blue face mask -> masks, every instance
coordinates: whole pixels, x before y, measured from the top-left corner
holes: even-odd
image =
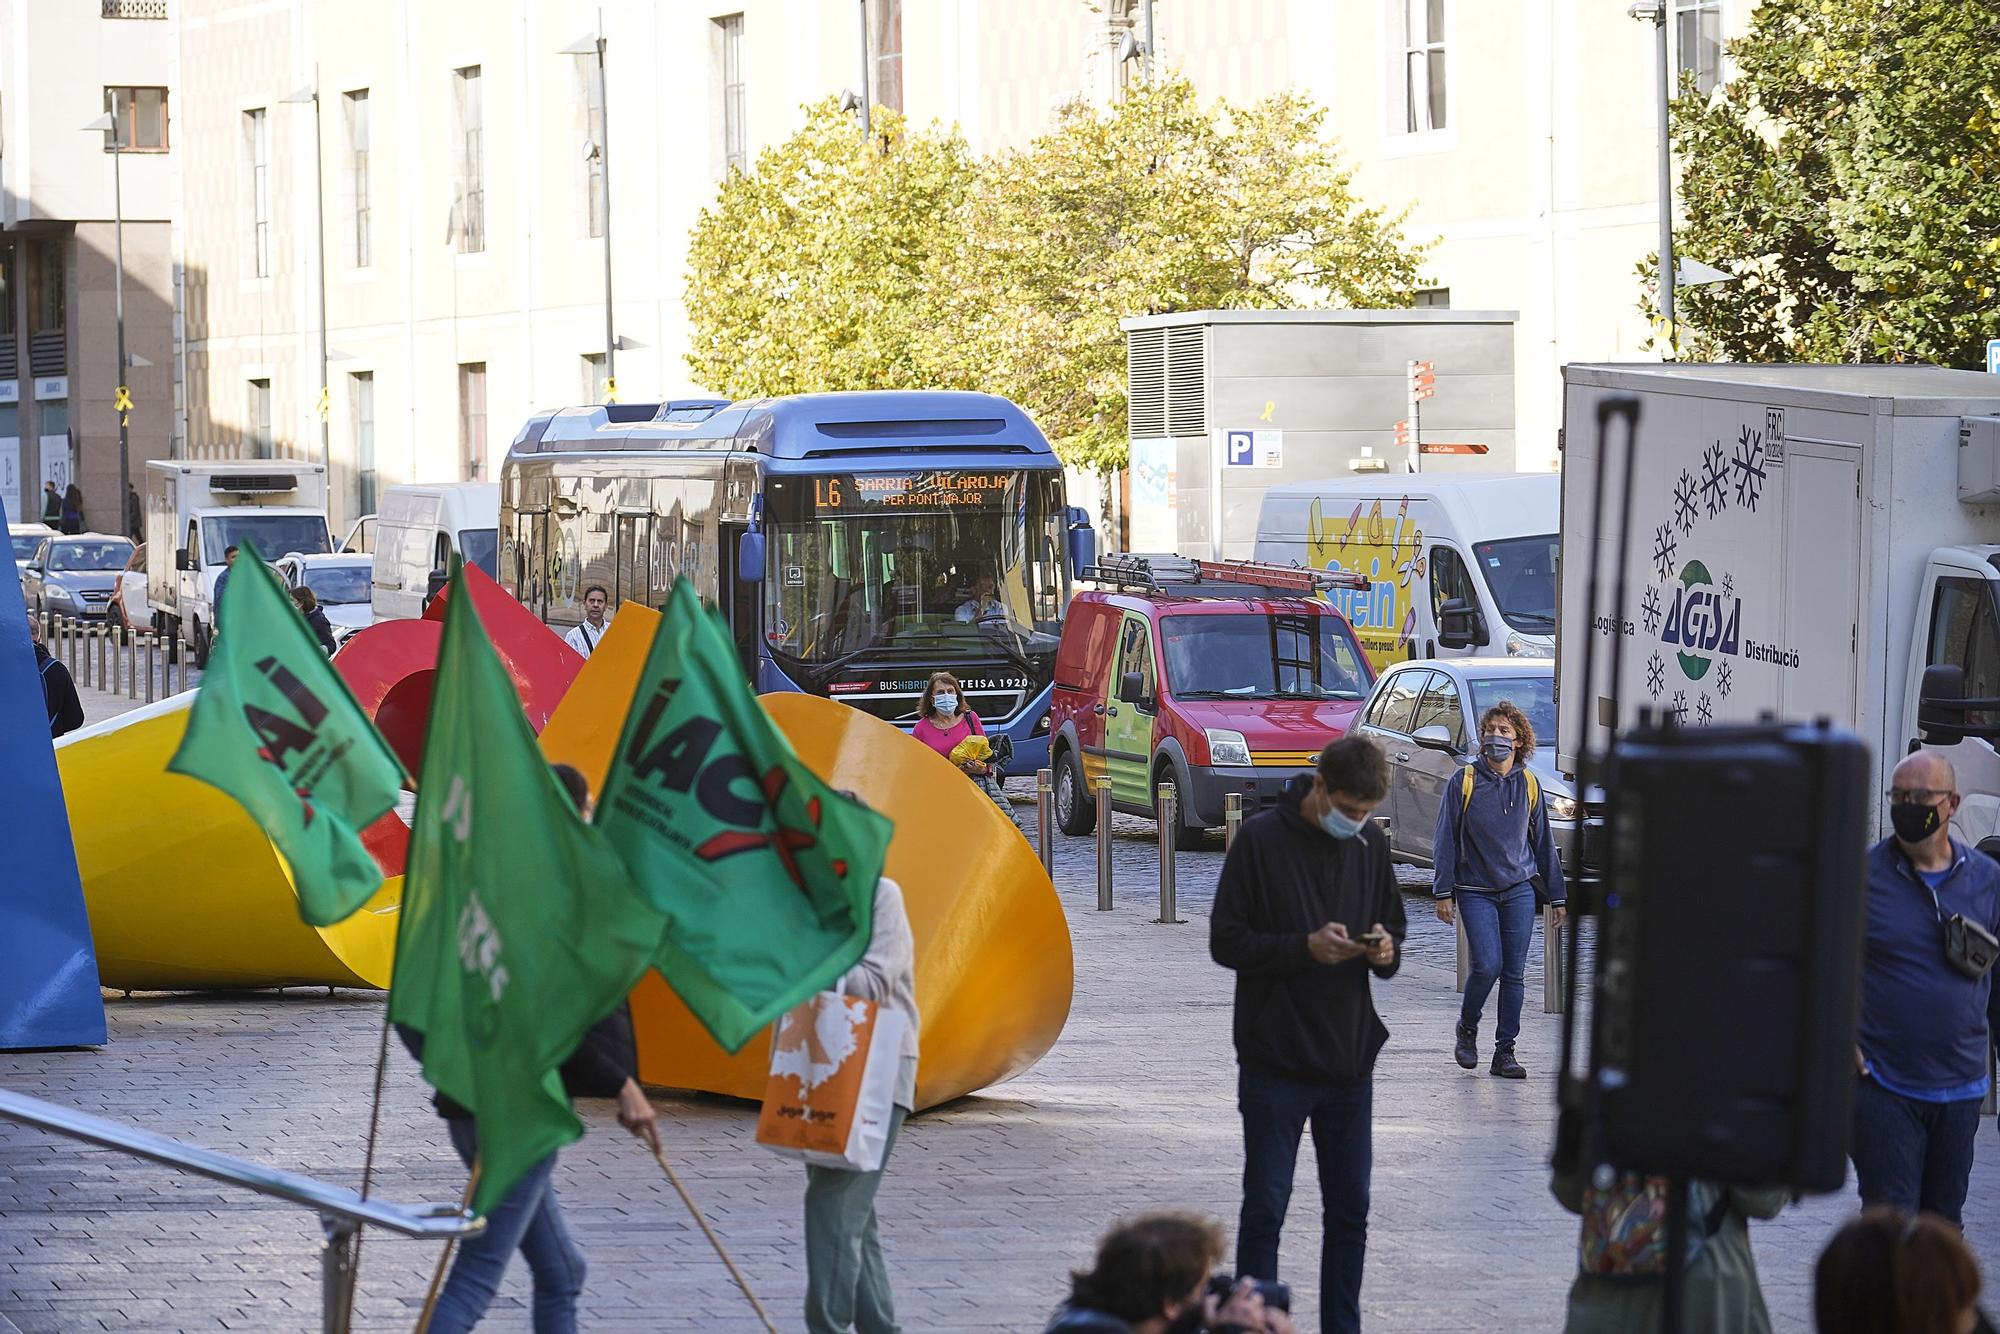
[[[955,694],[940,693],[934,696],[934,708],[940,713],[948,715],[955,713],[958,707],[958,699]]]
[[[1327,834],[1338,840],[1346,840],[1354,837],[1364,828],[1365,820],[1356,820],[1351,818],[1334,808],[1330,808],[1319,817],[1320,826]]]
[[[1490,762],[1497,764],[1507,760],[1515,753],[1515,742],[1507,738],[1494,736],[1482,738],[1482,754]]]

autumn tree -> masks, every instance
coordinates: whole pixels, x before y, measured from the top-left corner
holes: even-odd
[[[1126,457],[1125,317],[1191,309],[1402,304],[1420,280],[1422,251],[1403,242],[1400,219],[1359,200],[1348,168],[1323,133],[1324,113],[1304,97],[1287,93],[1244,107],[1202,105],[1185,79],[1137,86],[1108,110],[1074,103],[1028,148],[975,162],[955,133],[914,131],[884,112],[871,143],[828,102],[813,108],[800,133],[762,155],[750,173],[731,178],[695,228],[687,292],[697,378],[731,395],[836,388],[943,387],[989,389],[1027,407],[1070,460],[1114,467]]]
[[[1676,229],[1676,250],[1735,274],[1737,281],[1681,291],[1677,353],[1696,359],[1931,362],[1968,368],[1983,365],[1983,340],[2000,334],[1994,301],[2000,269],[2000,4],[1962,0],[1762,0],[1746,37],[1730,44],[1734,77],[1708,99],[1687,91],[1673,105],[1672,142],[1683,171],[1683,219]]]
[[[829,99],[807,109],[806,123],[792,137],[762,152],[749,172],[732,172],[697,220],[690,239],[686,303],[691,328],[690,367],[699,383],[730,397],[908,386],[922,383],[918,354],[937,334],[929,291],[935,248],[954,244],[964,202],[976,176],[974,161],[960,136],[942,131],[912,132],[894,110],[876,109],[872,137],[864,141],[854,120]]]
[[[1125,344],[1119,321],[1134,315],[1196,309],[1401,305],[1420,280],[1421,251],[1402,242],[1399,217],[1361,203],[1336,149],[1322,134],[1324,112],[1301,95],[1285,93],[1245,107],[1203,106],[1187,80],[1175,78],[1136,87],[1110,109],[1075,102],[1061,111],[1053,128],[1025,149],[987,162],[957,244],[933,252],[943,263],[935,286],[950,323],[951,347],[930,346],[947,361],[977,367],[984,383],[1029,408],[1071,461],[1119,466],[1126,454]]]

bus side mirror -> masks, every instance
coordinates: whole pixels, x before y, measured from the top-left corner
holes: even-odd
[[[763,580],[765,568],[765,536],[761,531],[751,530],[740,534],[737,555],[737,577],[740,582],[757,583]]]
[[[1068,507],[1068,552],[1072,576],[1081,578],[1083,571],[1097,564],[1097,539],[1095,530],[1089,521],[1088,512],[1081,507]]]

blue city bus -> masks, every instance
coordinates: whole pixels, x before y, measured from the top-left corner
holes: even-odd
[[[805,395],[744,401],[692,400],[568,408],[530,418],[513,443],[501,472],[501,582],[546,623],[563,631],[581,620],[584,591],[604,586],[614,607],[635,602],[658,608],[680,574],[726,616],[749,678],[760,692],[805,691],[841,701],[907,728],[931,671],[953,671],[990,734],[1012,737],[1015,775],[1046,765],[1052,667],[1072,576],[1094,560],[1094,536],[1084,513],[1066,506],[1062,468],[1048,441],[1023,411],[1001,398],[975,392],[882,392]]]

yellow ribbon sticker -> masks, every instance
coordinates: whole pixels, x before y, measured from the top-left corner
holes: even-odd
[[[614,404],[618,401],[617,392],[617,383],[614,377],[607,377],[604,382],[603,392],[605,404]]]
[[[129,415],[135,406],[127,386],[121,385],[117,387],[114,403],[114,410],[121,414],[121,425],[129,425]]]
[[[317,416],[323,422],[327,420],[330,414],[330,392],[328,387],[322,386],[319,392],[316,407]]]

